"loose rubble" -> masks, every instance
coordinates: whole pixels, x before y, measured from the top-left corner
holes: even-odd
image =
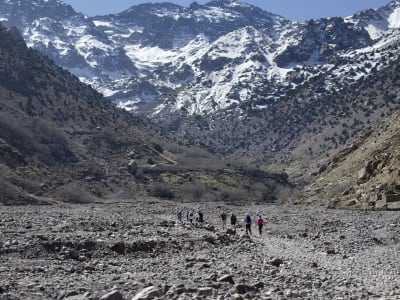
[[[230,206],[218,203],[203,203],[139,202],[101,203],[88,205],[18,206],[0,207],[0,299],[114,300],[135,299],[302,299],[400,299],[400,217],[398,212],[358,212],[306,207],[259,205]],[[177,207],[204,211],[205,224],[197,226],[178,223],[176,217]],[[246,212],[254,216],[262,215],[266,221],[262,237],[254,228],[252,237],[245,234],[242,218]],[[239,224],[235,234],[233,230],[223,230],[219,217],[222,210],[228,213],[234,211],[239,218]]]

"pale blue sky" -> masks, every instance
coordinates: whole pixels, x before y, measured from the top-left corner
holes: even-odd
[[[245,2],[261,8],[266,11],[271,12],[292,20],[308,20],[312,18],[316,19],[321,17],[348,16],[353,14],[363,9],[370,8],[377,8],[390,2],[390,0],[242,0]],[[113,1],[107,0],[64,0],[64,2],[71,5],[76,11],[81,12],[89,16],[110,14],[120,12],[134,5],[151,2],[168,2],[177,4],[183,6],[188,6],[195,1],[191,0],[150,1],[142,0],[117,0]],[[203,4],[210,2],[209,0],[197,0],[196,3]]]

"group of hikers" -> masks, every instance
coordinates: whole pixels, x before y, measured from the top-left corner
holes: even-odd
[[[186,223],[197,226],[204,223],[204,216],[203,212],[199,209],[196,213],[191,209],[186,210]],[[243,221],[245,225],[245,231],[248,236],[252,234],[251,228],[252,224],[252,217],[247,213],[244,217]],[[236,233],[236,229],[238,220],[235,214],[232,211],[230,214],[230,227],[233,232]],[[220,218],[222,223],[222,229],[227,231],[228,214],[224,211],[220,214]],[[264,223],[263,219],[260,214],[255,222],[258,228],[259,235],[262,235],[262,231]],[[183,219],[183,210],[179,208],[177,215],[179,224],[184,224]]]
[[[186,215],[187,223],[194,224],[198,225],[200,223],[201,225],[204,221],[204,216],[201,210],[199,210],[195,213],[192,209],[188,209],[186,213]],[[183,224],[183,210],[178,210],[178,222],[182,224]]]
[[[251,230],[252,220],[249,214],[246,214],[244,217],[243,222],[244,220],[246,234],[251,235],[252,231]],[[236,229],[237,219],[236,215],[232,212],[230,215],[230,222],[231,226],[235,233],[236,233]],[[259,234],[262,235],[262,230],[264,223],[264,221],[260,214],[256,222],[257,227],[258,225]],[[223,211],[220,216],[222,222],[222,226],[223,230],[226,230],[227,222],[227,214]]]

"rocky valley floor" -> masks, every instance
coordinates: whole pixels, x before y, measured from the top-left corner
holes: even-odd
[[[176,223],[177,205],[170,202],[148,201],[101,203],[87,205],[19,206],[0,207],[0,299],[109,299],[294,299],[400,299],[400,212],[358,212],[287,206],[255,205],[233,206],[215,203],[183,203],[180,207],[200,209],[204,212],[205,224],[201,228]],[[253,235],[245,236],[241,221],[235,235],[223,232],[218,216],[222,211],[233,212],[241,219],[245,213],[250,213],[254,220],[259,213],[266,219],[265,231],[261,237],[253,224]]]

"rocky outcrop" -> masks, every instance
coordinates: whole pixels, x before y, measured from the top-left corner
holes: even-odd
[[[279,67],[285,67],[294,62],[301,64],[313,63],[320,62],[318,63],[328,62],[334,58],[335,53],[341,50],[362,48],[371,44],[371,40],[366,30],[358,28],[354,28],[351,24],[347,23],[341,18],[332,18],[328,19],[312,20],[308,22],[300,29],[301,37],[296,45],[291,45],[274,59]]]
[[[300,203],[327,205],[330,207],[337,207],[371,209],[377,209],[400,210],[400,204],[399,192],[400,176],[400,138],[399,134],[400,126],[400,113],[396,113],[388,118],[376,129],[361,138],[352,145],[336,155],[327,166],[321,169],[315,182],[304,189],[300,195]]]

